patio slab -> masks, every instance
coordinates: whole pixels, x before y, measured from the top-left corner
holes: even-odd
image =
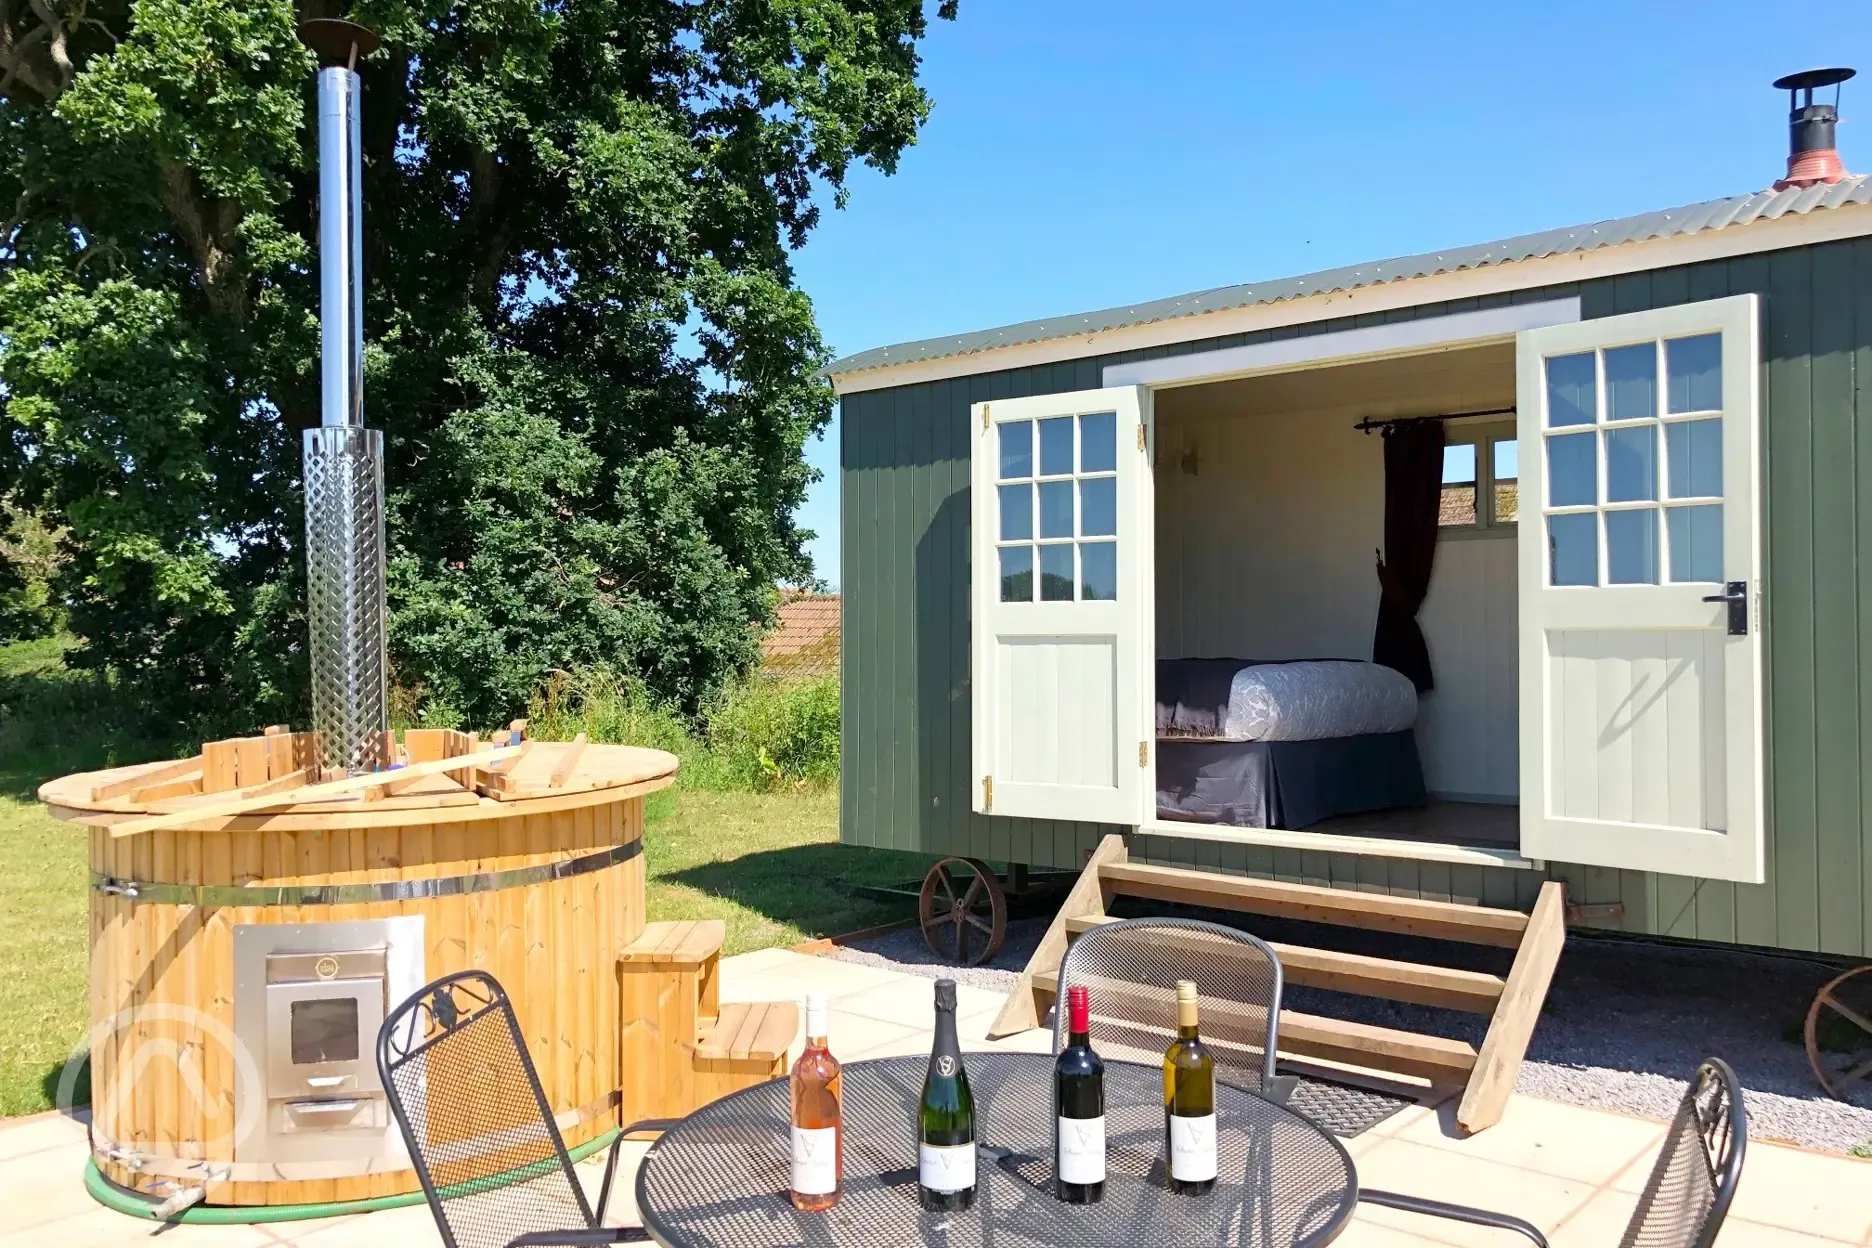
[[[1536,1222],[1559,1248],[1616,1244],[1664,1135],[1663,1123],[1516,1095],[1498,1127],[1465,1139],[1453,1127],[1449,1104],[1410,1106],[1347,1144],[1365,1185],[1499,1208]],[[84,1126],[55,1114],[0,1124],[0,1199],[11,1210],[0,1248],[133,1248],[160,1234],[165,1248],[357,1248],[393,1243],[418,1248],[439,1242],[429,1213],[421,1206],[343,1218],[242,1227],[159,1226],[103,1209],[83,1190]],[[723,960],[723,999],[790,1000],[812,989],[829,995],[833,1048],[846,1060],[927,1053],[933,1017],[931,981],[925,977],[782,950],[767,950]],[[1721,1235],[1720,1248],[1779,1248],[1796,1245],[1872,1247],[1872,1163],[1753,1141],[1734,1210]],[[1515,1237],[1365,1205],[1337,1243],[1343,1248],[1422,1248],[1426,1245],[1515,1245]],[[1051,1036],[1038,1029],[990,1042],[984,1036],[1001,1002],[995,993],[961,984],[958,1022],[965,1050],[1047,1052]],[[609,1222],[633,1224],[632,1180],[647,1143],[624,1144]],[[578,1169],[594,1196],[603,1166],[594,1158]]]

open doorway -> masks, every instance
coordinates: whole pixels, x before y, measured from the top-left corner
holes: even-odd
[[[1519,849],[1517,598],[1518,449],[1515,438],[1515,346],[1510,341],[1163,389],[1155,392],[1155,564],[1159,820],[1215,829],[1256,828],[1515,852]],[[1437,523],[1428,592],[1416,616],[1430,656],[1429,688],[1371,661],[1380,591],[1375,562],[1385,534],[1386,466],[1380,422],[1444,416]]]

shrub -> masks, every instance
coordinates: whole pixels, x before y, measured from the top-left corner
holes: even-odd
[[[840,758],[840,689],[836,677],[778,681],[755,677],[730,686],[707,707],[707,741],[733,787],[755,789],[826,787],[837,783]]]
[[[767,791],[827,787],[837,782],[840,750],[839,686],[836,678],[777,682],[753,677],[731,684],[707,704],[694,720],[648,694],[641,684],[598,667],[575,672],[554,672],[530,702],[530,719],[535,737],[564,741],[583,731],[592,741],[638,745],[665,750],[681,758],[680,786],[695,789]]]

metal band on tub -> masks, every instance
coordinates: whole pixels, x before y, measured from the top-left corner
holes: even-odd
[[[245,907],[342,905],[423,900],[525,887],[571,878],[622,864],[642,854],[641,838],[605,850],[555,862],[454,876],[374,882],[314,885],[194,885],[124,879],[94,872],[90,875],[93,889],[102,894],[150,904]]]

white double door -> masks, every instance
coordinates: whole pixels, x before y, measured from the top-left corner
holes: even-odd
[[[1518,337],[1521,850],[1525,856],[1758,883],[1764,872],[1758,360],[1758,304],[1747,296],[1524,331]],[[1140,385],[977,404],[972,413],[972,649],[974,809],[991,814],[1136,825],[1154,820],[1154,617],[1151,393]]]

